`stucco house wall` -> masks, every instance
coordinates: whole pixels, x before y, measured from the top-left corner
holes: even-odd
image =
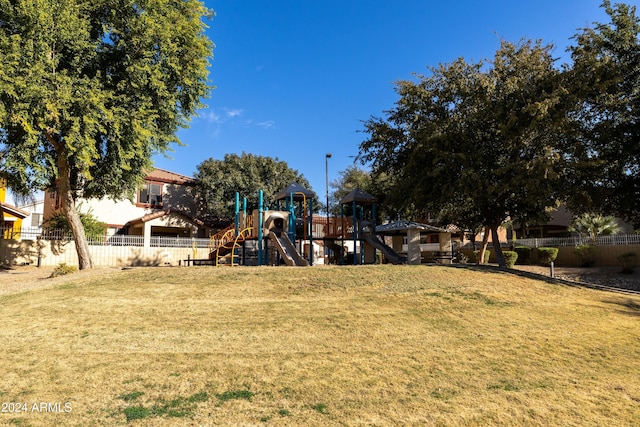
[[[83,199],[78,202],[78,207],[81,212],[90,213],[99,220],[108,225],[107,236],[117,234],[135,235],[148,237],[155,236],[196,237],[208,237],[208,229],[203,222],[196,219],[196,207],[194,194],[195,180],[191,177],[160,169],[154,169],[145,176],[145,183],[136,194],[133,200],[91,199]],[[46,192],[44,207],[44,219],[51,217],[59,208],[59,199],[55,189]]]

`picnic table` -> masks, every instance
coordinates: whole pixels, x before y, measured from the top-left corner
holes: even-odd
[[[435,262],[439,264],[443,262],[441,261],[447,260],[451,262],[455,259],[455,256],[452,251],[438,251],[433,253],[433,258]]]

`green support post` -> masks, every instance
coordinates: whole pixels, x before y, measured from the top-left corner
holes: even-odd
[[[263,219],[263,191],[259,189],[259,195],[258,218],[258,224],[254,225],[258,228],[258,265],[262,267],[263,257],[263,229],[262,225]]]
[[[312,266],[313,264],[313,200],[312,197],[309,201],[309,242],[310,246],[309,259],[309,265]]]
[[[352,204],[353,210],[353,261],[353,265],[356,265],[356,253],[357,255],[356,248],[356,244],[358,235],[357,228],[357,222],[358,224],[357,217],[357,207],[355,199],[354,199]]]

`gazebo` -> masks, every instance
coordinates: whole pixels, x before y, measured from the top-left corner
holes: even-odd
[[[452,252],[451,233],[445,229],[426,224],[403,220],[402,220],[375,227],[376,234],[386,236],[392,236],[392,247],[397,252],[402,252],[402,237],[407,236],[408,247],[407,250],[407,264],[421,264],[420,234],[423,233],[439,234],[439,250],[436,255],[436,259],[441,259],[443,263],[450,263],[452,256]]]

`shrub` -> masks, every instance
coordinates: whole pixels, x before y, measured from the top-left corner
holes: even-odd
[[[580,267],[591,267],[595,265],[595,249],[593,245],[585,244],[575,246],[574,252],[580,260]]]
[[[490,251],[488,250],[485,251],[484,262],[481,263],[483,264],[487,264],[489,261],[490,255]],[[478,263],[478,259],[480,251],[481,250],[476,250],[474,251],[473,252],[474,258],[472,262],[477,263]]]
[[[517,252],[513,251],[503,251],[503,255],[505,260],[505,263],[507,268],[512,268],[515,264],[519,256]]]
[[[455,260],[459,263],[463,264],[467,264],[469,262],[469,258],[466,254],[461,251],[458,251],[456,255]]]
[[[538,263],[541,265],[550,265],[556,258],[558,254],[558,248],[546,247],[538,247],[536,250]]]
[[[520,264],[529,264],[531,256],[532,251],[532,247],[522,246],[517,246],[515,247],[514,247],[513,251],[517,253],[517,263]]]
[[[73,266],[70,266],[65,263],[59,263],[54,269],[50,276],[51,278],[69,274],[73,273],[77,271],[77,267]]]
[[[86,213],[79,212],[80,219],[86,234],[87,239],[92,240],[99,240],[103,238],[107,228],[107,224],[100,221],[90,211]],[[47,220],[43,225],[45,230],[49,232],[57,232],[62,231],[65,235],[72,236],[71,228],[65,215],[63,212],[59,211]]]
[[[622,264],[622,273],[627,274],[633,274],[635,267],[637,267],[637,257],[636,253],[632,252],[627,252],[617,257],[618,261]]]

